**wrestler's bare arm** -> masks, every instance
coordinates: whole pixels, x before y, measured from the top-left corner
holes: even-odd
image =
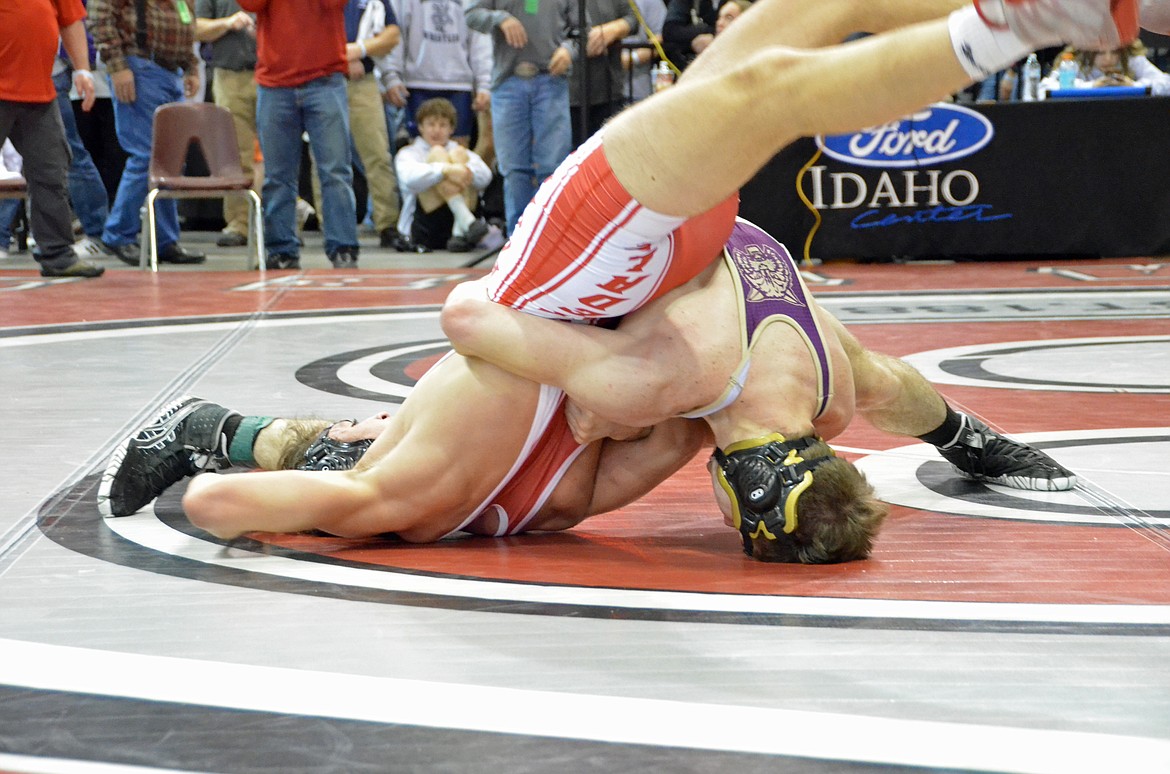
[[[673,343],[659,338],[630,335],[622,331],[547,319],[525,314],[474,296],[453,292],[442,310],[441,325],[458,353],[483,359],[524,378],[563,389],[576,403],[608,420],[630,426],[648,427],[691,407],[671,405],[678,359],[666,353]]]
[[[344,537],[363,537],[392,532],[417,543],[434,540],[459,527],[507,473],[528,436],[529,424],[490,421],[505,416],[533,416],[540,387],[485,363],[453,356],[441,362],[425,375],[356,468],[342,472],[277,471],[236,475],[199,475],[191,482],[182,505],[193,524],[218,536],[230,538],[249,531],[290,532],[318,529]]]

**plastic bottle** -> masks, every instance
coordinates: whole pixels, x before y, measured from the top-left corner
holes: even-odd
[[[661,61],[655,66],[654,74],[653,87],[655,92],[659,92],[671,87],[674,83],[675,76],[669,65],[666,61]]]
[[[1058,68],[1058,76],[1060,89],[1071,89],[1075,87],[1075,82],[1078,69],[1072,52],[1066,51],[1061,55],[1060,62]]]
[[[1022,101],[1036,101],[1040,99],[1041,68],[1036,54],[1032,53],[1027,58],[1023,67],[1021,97]]]

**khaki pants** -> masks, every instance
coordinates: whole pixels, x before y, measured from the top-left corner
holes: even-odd
[[[215,68],[213,78],[213,84],[215,103],[229,109],[235,125],[242,169],[247,175],[255,177],[253,160],[255,151],[257,90],[253,71],[233,71]],[[227,230],[246,236],[249,232],[248,227],[249,204],[245,197],[233,196],[224,199],[223,210]],[[257,185],[254,189],[259,193],[261,188]]]
[[[351,131],[356,149],[363,166],[373,207],[372,217],[375,228],[379,233],[387,229],[396,229],[399,212],[399,197],[389,149],[389,138],[382,98],[376,80],[371,73],[356,81],[347,81]],[[314,166],[313,175],[313,190],[318,216],[323,212],[321,205],[320,183]]]

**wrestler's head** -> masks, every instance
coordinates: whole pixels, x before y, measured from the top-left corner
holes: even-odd
[[[887,506],[876,498],[874,491],[856,466],[835,456],[829,446],[817,438],[804,438],[789,442],[777,434],[731,445],[725,450],[717,450],[709,465],[715,485],[716,496],[727,522],[741,531],[746,553],[762,561],[817,564],[842,562],[868,557],[876,534],[887,511]]]
[[[318,423],[309,421],[291,422],[285,431],[286,442],[277,469],[342,470],[352,468],[360,459],[375,439],[388,427],[392,415],[388,412],[381,412],[363,420],[341,420],[321,429]]]

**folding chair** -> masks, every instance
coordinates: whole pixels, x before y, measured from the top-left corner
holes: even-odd
[[[222,106],[204,102],[179,102],[161,105],[154,113],[149,183],[143,227],[144,236],[149,242],[149,251],[142,250],[141,266],[145,269],[148,251],[150,271],[158,271],[158,254],[155,227],[155,201],[158,197],[171,198],[225,198],[229,196],[247,196],[250,202],[248,231],[251,268],[258,267],[262,275],[265,270],[262,206],[260,198],[252,188],[253,181],[241,167],[234,123],[230,112]],[[184,166],[191,143],[198,143],[210,171],[209,176],[188,176],[184,174]]]

